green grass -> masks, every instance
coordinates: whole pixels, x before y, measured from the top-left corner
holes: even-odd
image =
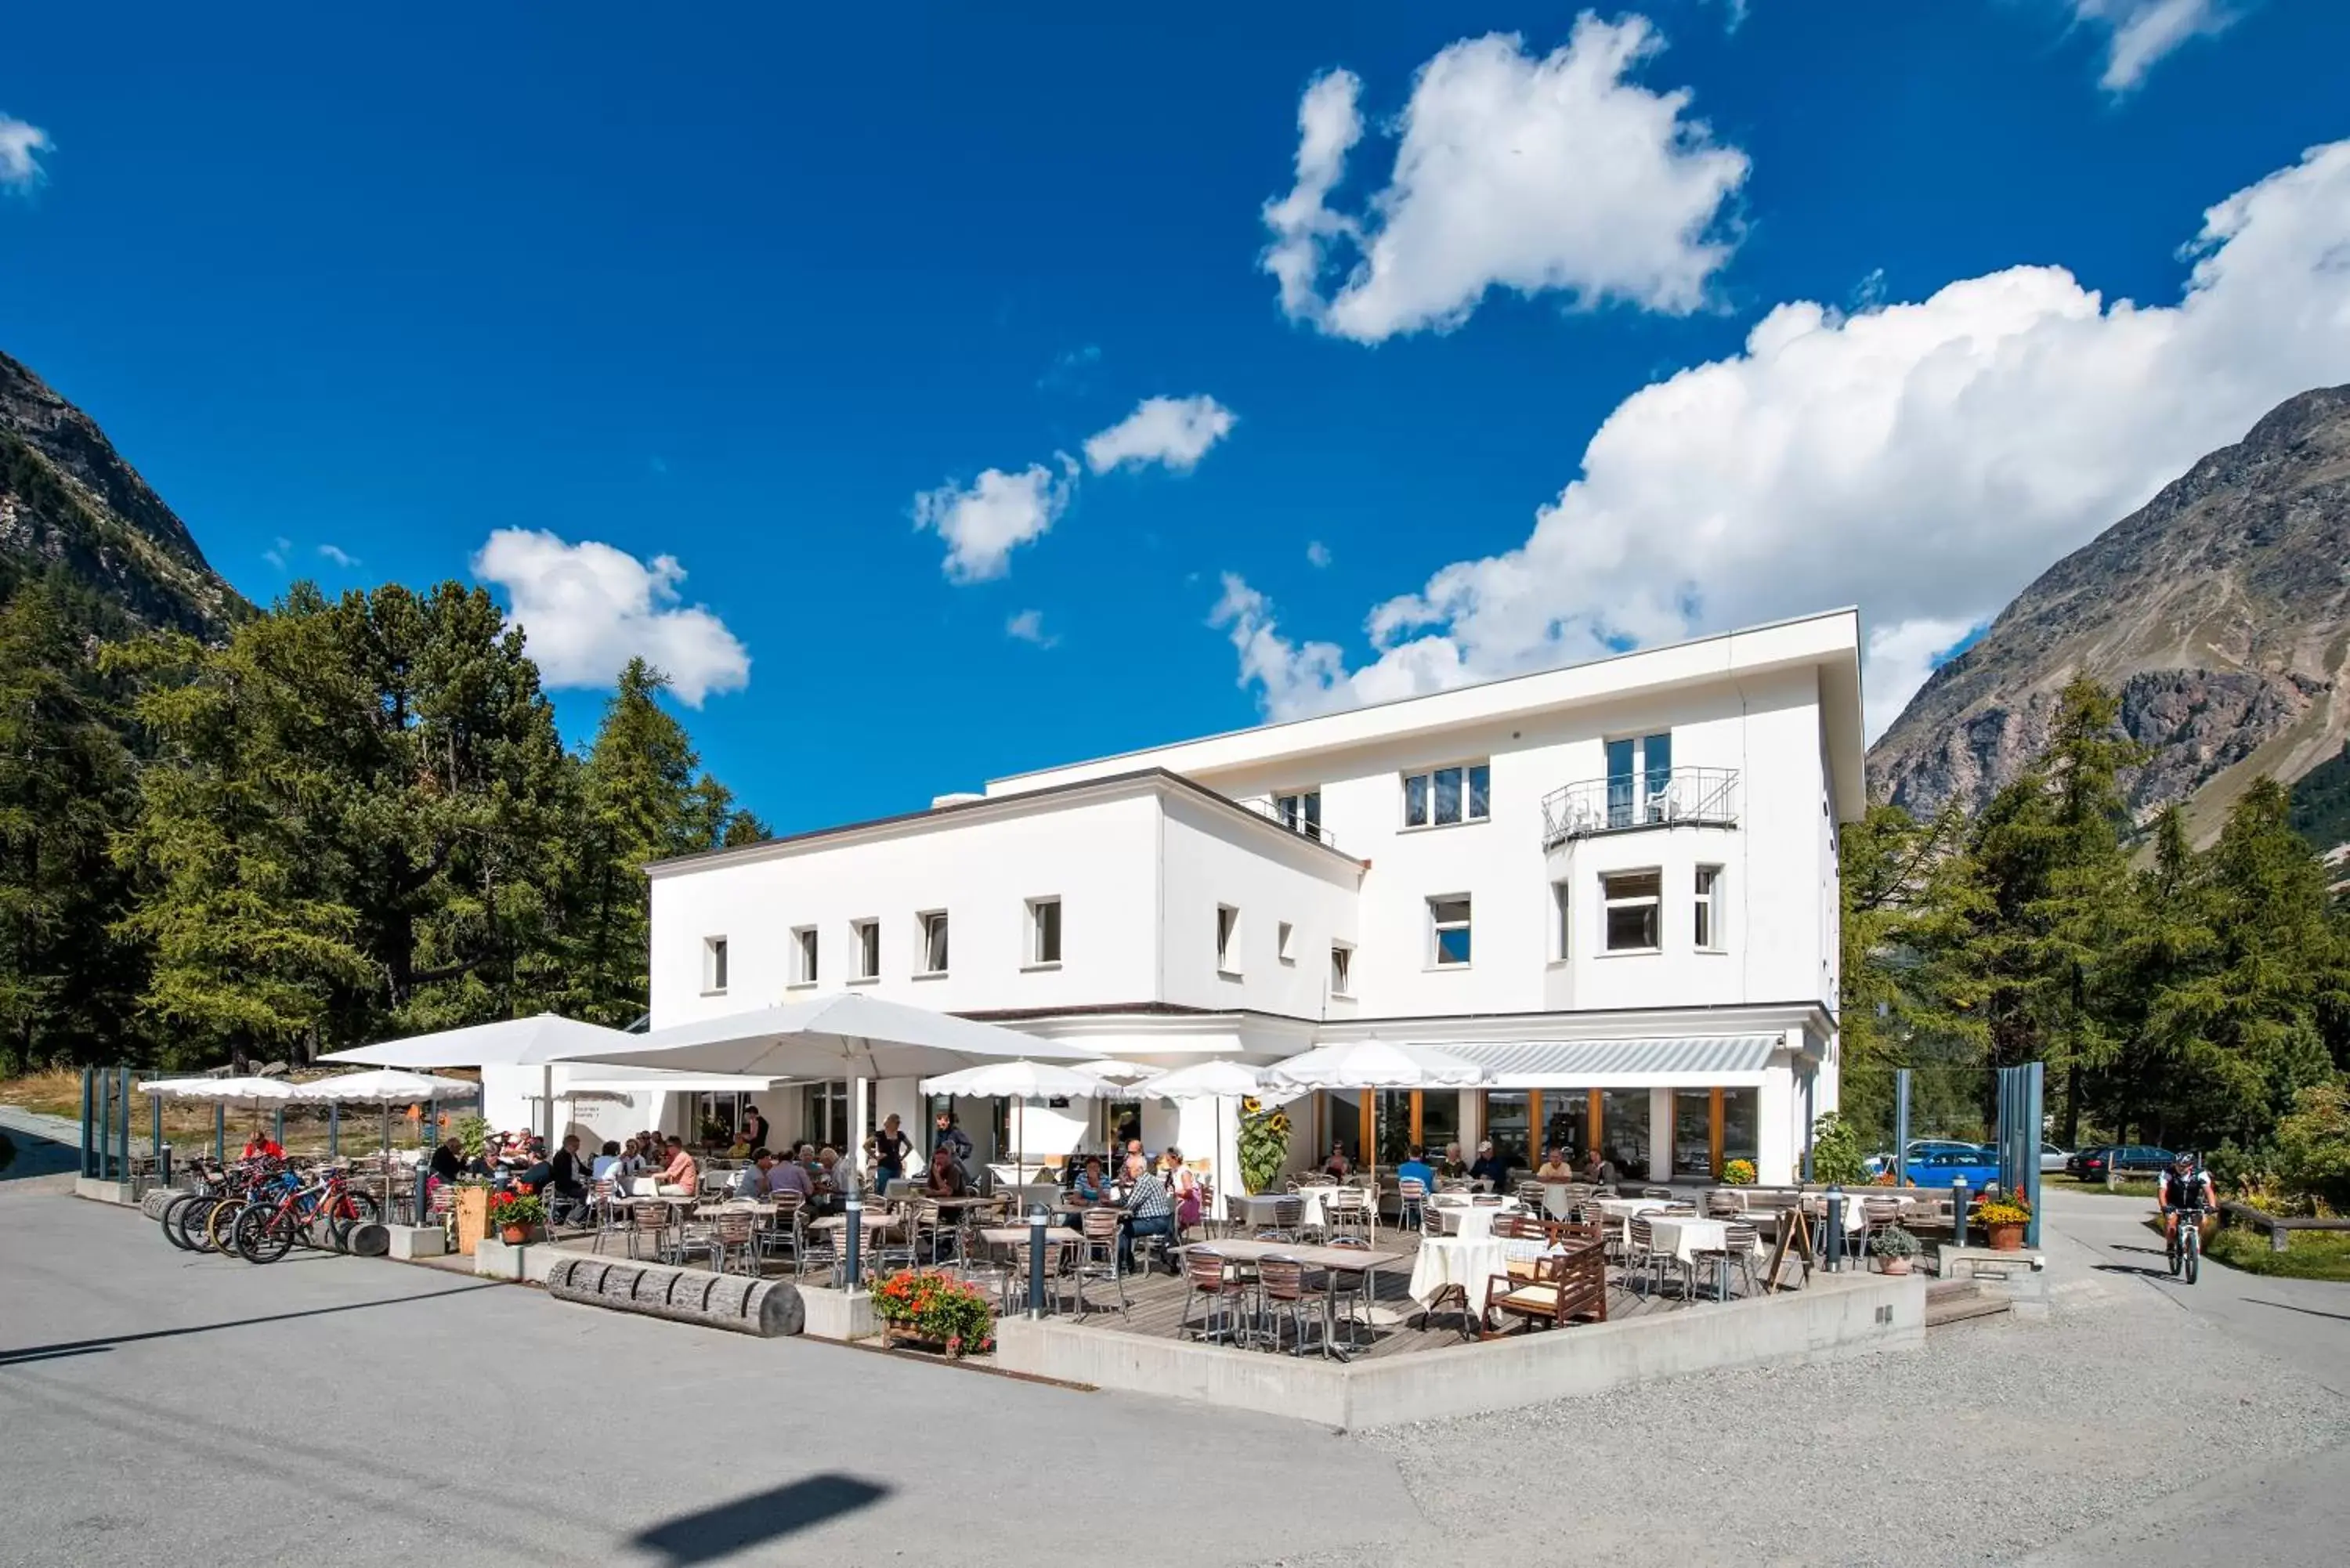
[[[2207,1255],[2229,1266],[2253,1274],[2350,1282],[2350,1232],[2293,1232],[2288,1250],[2282,1253],[2272,1252],[2266,1234],[2248,1227],[2229,1226],[2215,1232],[2207,1248]]]
[[[2125,1178],[2109,1191],[2102,1180],[2084,1181],[2069,1176],[2051,1172],[2043,1176],[2043,1191],[2061,1191],[2150,1199],[2157,1195],[2157,1184],[2154,1180]]]

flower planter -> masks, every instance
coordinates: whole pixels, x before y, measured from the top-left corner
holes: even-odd
[[[461,1185],[457,1190],[455,1204],[457,1254],[464,1256],[473,1255],[480,1241],[488,1234],[489,1188]]]
[[[2022,1222],[1988,1225],[1989,1244],[1992,1251],[2019,1251],[2022,1249],[2026,1226]]]
[[[1912,1260],[1907,1256],[1888,1256],[1881,1260],[1882,1272],[1888,1275],[1902,1276],[1911,1272]]]
[[[508,1246],[519,1246],[537,1239],[534,1227],[520,1225],[507,1225],[501,1229],[500,1240]]]

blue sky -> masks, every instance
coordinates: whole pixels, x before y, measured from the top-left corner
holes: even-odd
[[[2350,379],[2349,99],[2350,7],[2315,0],[1659,0],[1579,22],[1572,6],[1248,6],[1128,20],[1076,5],[1013,21],[968,6],[872,8],[850,17],[750,6],[415,7],[394,24],[317,7],[77,5],[14,16],[0,67],[0,343],[96,416],[243,592],[266,602],[299,574],[332,587],[488,576],[558,677],[567,732],[592,726],[601,678],[636,649],[679,668],[706,762],[781,827],[899,810],[993,774],[1851,601],[1863,607],[1873,724],[2018,587],[2292,390]]]

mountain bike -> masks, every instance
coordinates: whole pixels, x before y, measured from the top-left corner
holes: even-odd
[[[2184,1282],[2191,1285],[2197,1282],[2199,1270],[2201,1208],[2176,1210],[2171,1233],[2167,1251],[2169,1272],[2176,1278],[2183,1275]]]
[[[314,1225],[323,1225],[335,1246],[344,1246],[351,1225],[376,1219],[376,1202],[371,1196],[352,1190],[341,1168],[333,1168],[307,1184],[273,1189],[244,1207],[234,1224],[233,1243],[238,1254],[257,1264],[279,1262]]]

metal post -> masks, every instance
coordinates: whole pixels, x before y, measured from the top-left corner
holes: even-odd
[[[111,1075],[101,1071],[97,1085],[99,1118],[96,1167],[92,1173],[100,1180],[107,1179],[107,1168],[113,1143],[112,1117],[113,1106]]]
[[[339,1103],[329,1102],[329,1159],[338,1158],[339,1153]]]
[[[125,1065],[117,1070],[120,1113],[115,1179],[118,1182],[128,1184],[131,1181],[130,1155],[130,1102],[132,1080],[130,1069]]]
[[[160,1162],[162,1158],[163,1147],[161,1108],[161,1101],[160,1096],[150,1095],[151,1116],[151,1154]],[[162,1179],[159,1168],[159,1179],[163,1179],[163,1184],[168,1186],[168,1179]]]
[[[225,1104],[215,1103],[215,1163],[225,1166]]]
[[[1967,1246],[1969,1234],[1968,1211],[1969,1183],[1962,1175],[1954,1178],[1951,1188],[1954,1232],[1954,1245],[1962,1248]]]
[[[156,1152],[158,1180],[162,1187],[169,1188],[172,1182],[172,1165],[173,1154],[172,1146],[167,1142],[158,1145]]]
[[[1045,1297],[1047,1214],[1040,1202],[1033,1206],[1029,1216],[1030,1243],[1028,1292],[1029,1295],[1029,1315],[1032,1319],[1043,1316]]]
[[[841,1253],[844,1266],[844,1290],[854,1292],[860,1276],[863,1203],[858,1191],[851,1190],[847,1196],[844,1207],[844,1235]]]
[[[282,1147],[284,1143],[285,1134],[285,1108],[281,1106],[274,1112],[274,1124],[273,1139]]]
[[[82,1070],[81,1096],[81,1127],[79,1175],[86,1179],[95,1175],[93,1161],[93,1138],[95,1106],[93,1095],[94,1069],[85,1066]]]
[[[1826,1190],[1825,1197],[1826,1270],[1831,1272],[1842,1272],[1844,1246],[1844,1211],[1846,1197],[1840,1186],[1833,1184]]]
[[[1802,1182],[1807,1183],[1814,1179],[1814,1133],[1816,1117],[1814,1114],[1815,1094],[1815,1074],[1805,1077],[1803,1084],[1804,1119],[1800,1169]]]
[[[1908,1185],[1909,1176],[1907,1162],[1907,1148],[1909,1141],[1911,1069],[1900,1068],[1896,1071],[1896,1108],[1893,1159],[1896,1187]]]
[[[2042,1173],[2039,1155],[2042,1119],[2044,1114],[2044,1064],[2034,1062],[2026,1067],[2022,1092],[2024,1117],[2030,1134],[2029,1157],[2024,1167],[2030,1215],[2026,1230],[2026,1244],[2035,1250],[2041,1245],[2041,1226]]]

